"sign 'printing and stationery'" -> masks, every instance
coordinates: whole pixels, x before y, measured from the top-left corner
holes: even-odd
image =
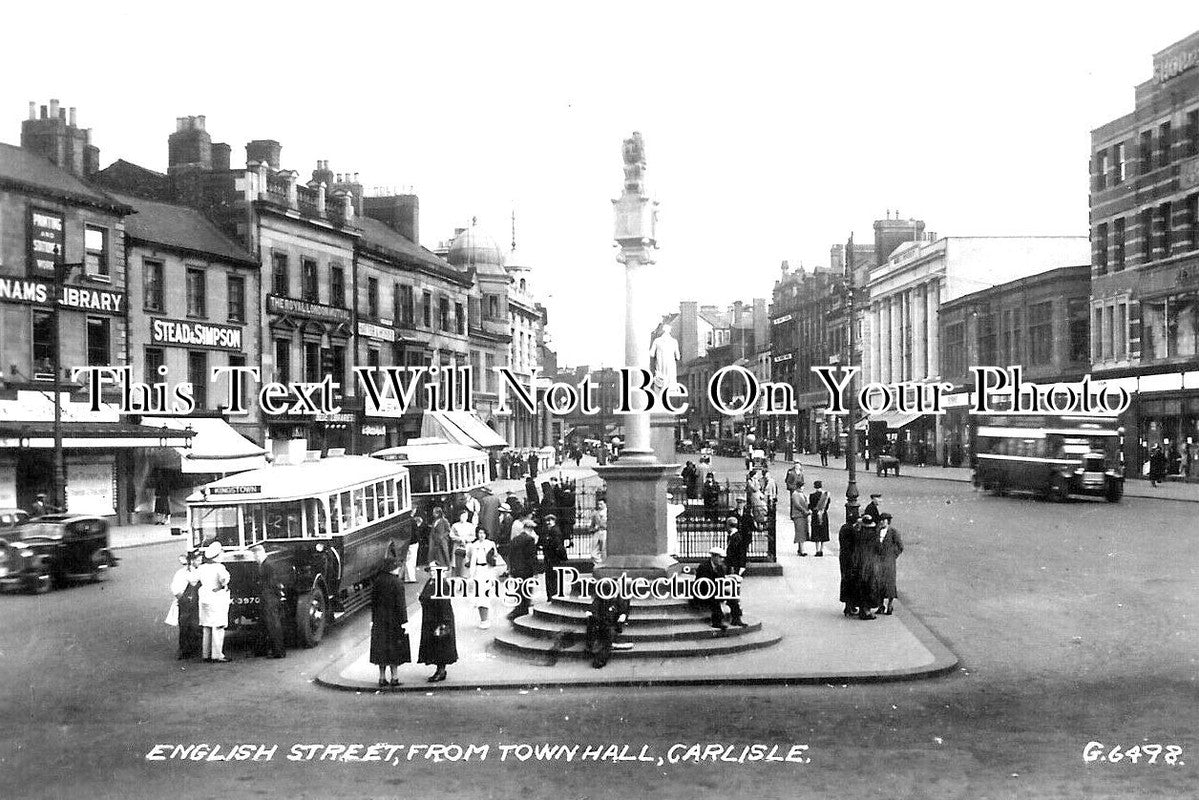
[[[240,351],[243,347],[243,333],[240,327],[192,321],[154,318],[150,322],[150,337],[153,344],[176,345],[234,351]]]
[[[64,234],[64,219],[61,213],[31,209],[29,225],[30,247],[30,260],[35,269],[46,272],[53,272],[63,252]]]
[[[63,286],[58,297],[58,305],[66,308],[118,315],[125,313],[125,294],[120,292],[88,287],[67,285]],[[52,283],[37,278],[10,278],[0,277],[0,301],[20,303],[43,306],[50,306],[54,291]]]

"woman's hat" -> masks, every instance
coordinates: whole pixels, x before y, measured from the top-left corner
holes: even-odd
[[[223,550],[222,544],[218,541],[214,541],[204,548],[203,555],[206,559],[214,560],[222,554]]]
[[[736,526],[740,523],[736,516],[730,516],[726,518],[726,525],[731,526]]]
[[[725,549],[717,546],[710,549],[709,554],[722,557],[726,557],[726,553]]]
[[[869,515],[863,515],[861,518],[861,523],[865,526],[869,526],[874,524],[874,519]]]

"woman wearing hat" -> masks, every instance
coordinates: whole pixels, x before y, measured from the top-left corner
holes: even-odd
[[[809,497],[803,490],[802,483],[790,492],[790,517],[793,523],[794,531],[793,543],[797,546],[797,554],[802,557],[807,555],[804,551],[804,543],[809,540],[809,517],[811,513],[809,506]]]
[[[480,618],[478,627],[483,630],[490,627],[490,614],[496,590],[496,578],[504,564],[498,553],[496,544],[488,538],[487,531],[482,527],[478,527],[475,532],[475,540],[467,545],[466,554],[469,578],[474,580],[477,591],[475,604]]]
[[[440,682],[446,680],[446,666],[457,661],[455,621],[451,600],[447,598],[434,598],[435,581],[428,580],[419,597],[422,609],[421,632],[418,656],[418,663],[435,665],[435,672],[428,678],[428,682]],[[431,570],[440,565],[435,561],[431,561],[429,566]]]
[[[220,542],[213,541],[203,550],[203,561],[197,571],[199,575],[199,623],[203,628],[202,656],[206,662],[224,663],[230,661],[222,651],[230,603],[228,587],[230,580],[229,571],[218,561],[224,549]]]
[[[410,643],[405,627],[407,620],[404,586],[401,576],[402,564],[397,558],[389,556],[383,560],[383,571],[375,578],[372,593],[372,622],[370,642],[370,662],[378,666],[380,687],[401,685],[398,679],[398,666],[411,661]],[[390,669],[390,681],[385,675]]]
[[[180,557],[181,566],[172,579],[170,589],[175,598],[176,614],[178,629],[178,646],[177,659],[182,660],[201,656],[203,636],[199,616],[199,587],[200,579],[198,568],[200,561],[200,552],[192,549]]]
[[[879,613],[890,616],[893,612],[893,602],[897,595],[896,576],[896,564],[898,556],[903,552],[903,543],[898,531],[891,526],[892,515],[885,512],[881,514],[877,535],[879,558],[878,566],[879,602]]]

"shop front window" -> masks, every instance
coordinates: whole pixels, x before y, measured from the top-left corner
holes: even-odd
[[[1142,301],[1143,349],[1146,360],[1157,360],[1194,357],[1199,351],[1199,293],[1193,292]]]

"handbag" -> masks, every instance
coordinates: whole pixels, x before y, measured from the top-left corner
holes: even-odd
[[[172,601],[167,613],[164,623],[173,627],[178,627],[179,623],[179,608],[178,599]]]

